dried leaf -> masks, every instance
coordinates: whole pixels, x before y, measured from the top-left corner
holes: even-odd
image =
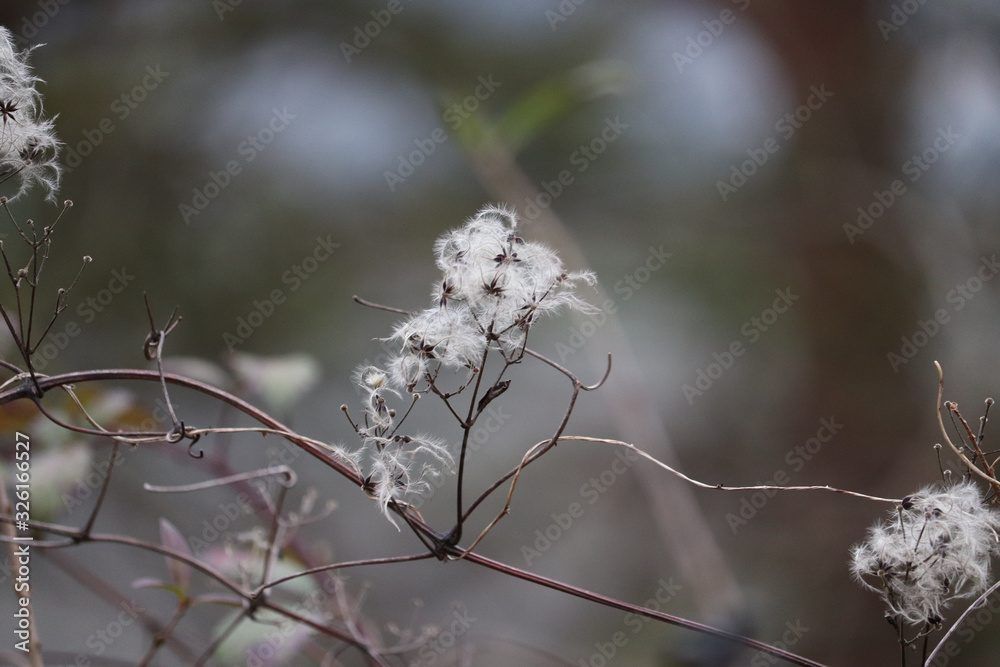
[[[161,544],[167,548],[187,556],[191,555],[187,542],[177,528],[166,519],[161,517],[160,526]],[[190,587],[191,568],[188,564],[171,557],[166,557],[167,570],[171,582],[181,594],[186,595]]]

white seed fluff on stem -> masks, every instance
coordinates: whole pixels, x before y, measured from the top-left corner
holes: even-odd
[[[942,613],[951,600],[978,595],[990,585],[990,558],[1000,550],[1000,517],[984,503],[980,489],[971,481],[939,488],[927,487],[906,498],[885,523],[880,522],[870,528],[866,540],[852,549],[851,572],[861,585],[880,594],[887,606],[888,613],[914,624],[937,626],[942,622]]]
[[[428,369],[428,363],[437,361],[445,368],[473,368],[478,364],[486,348],[500,346],[509,351],[516,349],[532,324],[541,316],[556,314],[565,307],[590,314],[598,310],[577,296],[574,291],[579,283],[594,285],[596,278],[592,272],[566,272],[556,253],[539,243],[526,241],[517,235],[517,218],[512,210],[491,206],[483,209],[459,228],[445,233],[435,244],[436,263],[443,277],[432,289],[432,307],[399,324],[390,340],[398,341],[402,348],[390,364],[394,383],[411,391]]]
[[[9,198],[13,199],[27,191],[34,184],[39,184],[48,190],[48,195],[51,200],[59,184],[61,169],[56,160],[60,145],[55,136],[52,120],[43,118],[41,97],[34,86],[41,80],[32,75],[27,62],[28,51],[19,52],[15,49],[11,33],[8,29],[0,26],[0,183],[15,177],[19,184],[17,192]]]
[[[578,297],[574,290],[579,283],[594,285],[596,278],[592,272],[566,272],[557,254],[542,244],[526,241],[517,235],[517,219],[514,211],[490,205],[459,227],[438,238],[433,252],[443,277],[432,288],[432,306],[397,324],[389,340],[399,345],[382,369],[370,366],[360,368],[353,377],[366,396],[364,421],[356,427],[363,444],[356,453],[367,490],[393,524],[392,502],[404,503],[432,488],[428,480],[453,466],[453,457],[445,441],[427,435],[411,436],[397,434],[405,416],[397,422],[386,401],[392,396],[401,397],[390,386],[417,396],[430,389],[440,369],[465,370],[472,378],[491,349],[509,353],[519,350],[530,327],[543,315],[553,315],[565,307],[589,314],[598,310]]]

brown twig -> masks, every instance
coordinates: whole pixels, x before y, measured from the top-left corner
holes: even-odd
[[[939,374],[939,386],[937,395],[936,408],[939,426],[943,437],[945,441],[951,449],[962,461],[970,472],[984,480],[1000,495],[1000,482],[995,477],[988,474],[982,470],[971,461],[968,458],[964,452],[952,442],[948,435],[943,421],[942,412],[942,407],[946,407],[947,404],[942,404],[943,390],[943,369],[937,361],[934,362]]]
[[[497,571],[610,607],[631,612],[745,645],[805,667],[822,667],[818,663],[748,638],[681,618],[642,608],[577,587],[511,567],[447,543],[445,536],[432,529],[406,507],[397,505],[393,509],[404,518],[422,540],[430,539],[429,552],[435,554],[441,548],[451,558],[459,557]],[[161,546],[123,536],[91,533],[85,536],[78,530],[32,520],[32,527],[69,538],[61,543],[36,543],[40,547],[63,547],[80,542],[115,543],[152,551],[184,562],[219,582],[247,601],[255,600],[259,606],[271,609],[353,645],[377,664],[384,664],[372,648],[352,637],[295,614],[259,597],[253,598],[253,591],[246,591],[209,566],[196,559]],[[181,376],[163,374],[163,380],[168,383],[200,391],[233,406],[263,423],[339,472],[357,486],[363,486],[359,474],[330,456],[307,439],[293,433],[271,417],[236,397],[208,385]],[[39,379],[43,389],[91,381],[120,380],[160,381],[160,374],[150,371],[115,369],[100,371],[86,371]],[[33,396],[31,390],[22,383],[0,390],[0,406],[15,399]],[[106,436],[127,436],[127,433],[105,433]],[[11,522],[10,517],[0,517],[0,521]]]

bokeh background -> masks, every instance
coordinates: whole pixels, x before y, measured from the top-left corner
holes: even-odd
[[[1000,378],[997,184],[1000,149],[1000,6],[983,0],[630,2],[587,0],[256,2],[249,0],[114,2],[44,0],[3,2],[0,19],[24,45],[42,44],[31,56],[69,165],[58,197],[75,201],[52,248],[52,286],[72,276],[83,253],[93,256],[63,318],[82,327],[44,371],[141,366],[147,292],[160,321],[177,305],[184,320],[169,340],[168,353],[225,363],[230,350],[259,356],[310,355],[320,371],[316,385],[294,405],[270,405],[304,434],[351,445],[351,430],[337,407],[361,405],[349,377],[356,365],[377,358],[397,316],[355,305],[352,294],[401,308],[424,308],[435,276],[432,241],[488,203],[504,202],[520,211],[525,236],[554,244],[572,269],[593,268],[604,292],[586,294],[608,317],[567,316],[535,327],[532,345],[592,383],[610,352],[615,360],[610,383],[580,399],[567,432],[626,439],[706,482],[824,484],[898,498],[938,479],[935,359],[945,368],[946,393],[973,423]],[[878,600],[849,580],[848,551],[886,506],[821,492],[758,496],[697,490],[646,463],[622,469],[609,446],[567,442],[525,473],[510,515],[479,547],[492,557],[641,605],[675,583],[666,611],[752,635],[830,665],[898,665],[897,647]],[[451,626],[458,612],[475,619],[435,664],[707,665],[772,664],[743,650],[728,652],[687,632],[652,624],[461,563],[426,562],[350,572],[346,585],[374,632]],[[162,559],[133,551],[90,546],[63,552],[64,563],[36,560],[36,608],[45,647],[66,659],[95,653],[95,637],[122,609],[81,582],[85,567],[164,621],[172,610],[168,592],[130,590],[131,578],[164,575]],[[160,515],[191,536],[235,494],[224,490],[183,498],[143,495],[140,483],[184,483],[213,477],[200,463],[162,447],[130,453],[98,526],[155,540]],[[483,488],[556,428],[570,394],[568,381],[545,366],[526,363],[514,373],[499,426],[470,458],[470,488]],[[416,552],[418,541],[388,524],[358,491],[303,457],[295,502],[310,488],[339,507],[301,535],[330,561]],[[1000,648],[1000,628],[986,624],[948,665],[992,665]],[[151,640],[136,624],[104,648],[94,664],[133,664]],[[224,444],[234,470],[266,466],[275,443],[251,436]],[[176,632],[188,646],[207,646],[221,611],[194,613]],[[243,342],[225,338],[277,289],[285,299]],[[191,424],[233,420],[202,400],[177,393]],[[454,439],[457,428],[429,400],[414,417],[422,427]],[[452,479],[421,510],[446,527],[455,495]],[[18,215],[47,221],[59,210],[36,195],[17,204]],[[288,664],[319,664],[308,641]],[[584,510],[565,531],[556,520],[575,502]],[[307,263],[321,239],[336,246],[323,262]],[[152,408],[155,394],[131,386],[133,400]],[[840,425],[826,442],[812,441],[826,422]],[[185,664],[185,658],[165,649],[159,664]],[[53,518],[79,522],[63,508]],[[267,397],[236,387],[265,406]],[[85,448],[106,457],[106,443]]]

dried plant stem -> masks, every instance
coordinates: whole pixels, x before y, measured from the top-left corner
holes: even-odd
[[[945,633],[939,641],[929,656],[925,659],[923,664],[928,667],[932,664],[937,655],[943,648],[948,640],[952,636],[971,613],[983,606],[988,598],[998,590],[1000,590],[1000,580],[994,584],[971,603]]]
[[[36,548],[60,548],[82,543],[101,543],[118,544],[153,552],[181,562],[209,577],[230,590],[235,596],[233,602],[243,601],[248,608],[267,608],[290,619],[307,625],[327,635],[348,643],[361,651],[379,665],[387,665],[377,655],[377,650],[351,636],[331,627],[322,625],[295,612],[273,603],[244,589],[213,567],[189,555],[164,546],[121,535],[97,533],[84,534],[80,531],[63,526],[31,520],[27,523],[34,529],[38,529],[70,538],[69,542],[61,544],[35,543]],[[13,520],[9,515],[0,516],[0,523],[7,525],[13,524]],[[216,596],[213,601],[221,601],[224,599]]]
[[[704,483],[688,476],[629,443],[611,439],[582,436],[561,436],[558,441],[562,442],[573,441],[603,443],[622,447],[631,451],[689,483],[701,488],[724,491],[755,491],[759,490],[794,491],[826,491],[886,503],[899,504],[901,499],[885,498],[848,490],[836,488],[828,485],[794,486],[761,485],[743,486],[730,486]],[[457,559],[465,558],[479,544],[486,535],[509,511],[513,496],[520,474],[525,467],[539,458],[553,447],[555,439],[538,442],[525,453],[519,465],[510,473],[501,478],[501,482],[513,477],[503,508],[486,527],[472,544]],[[479,499],[482,500],[499,485],[494,485]]]
[[[660,485],[654,476],[641,469],[636,473],[648,498],[666,550],[677,564],[683,577],[695,590],[694,600],[704,615],[734,615],[743,607],[741,592],[734,575],[705,518],[702,510],[688,487]],[[639,361],[631,351],[627,336],[616,318],[609,314],[606,323],[601,329],[608,348],[615,350],[618,371],[609,392],[612,413],[621,436],[636,442],[657,442],[668,461],[674,459],[674,452],[659,411],[642,387],[646,386]],[[486,190],[499,200],[513,202],[536,201],[540,193],[534,182],[520,167],[510,149],[493,140],[488,139],[469,150],[475,174]],[[545,207],[533,222],[532,233],[548,241],[570,265],[583,267],[588,264],[567,226],[558,217],[552,207]],[[596,368],[603,365],[603,352],[596,339],[582,350]],[[599,303],[611,299],[598,285]]]
[[[146,653],[136,667],[147,667],[153,659],[158,651],[172,634],[190,607],[190,600],[185,600],[180,602],[174,614],[162,630],[156,633],[150,646]]]
[[[278,475],[283,475],[286,479],[285,486],[293,486],[297,480],[297,476],[293,469],[285,465],[279,465],[265,469],[244,473],[229,475],[225,477],[187,485],[169,486],[158,486],[145,483],[143,486],[145,491],[156,493],[184,493],[212,488],[249,480]]]
[[[632,451],[685,481],[701,488],[725,491],[746,491],[765,490],[788,491],[825,491],[847,495],[874,501],[899,504],[902,499],[886,498],[838,488],[826,485],[785,486],[771,485],[733,486],[705,483],[690,477],[657,459],[651,455],[629,443],[617,440],[582,436],[563,436],[562,441],[577,441],[605,443],[625,448]]]
[[[461,446],[457,481],[456,502],[456,524],[449,537],[452,543],[457,543],[461,538],[463,522],[463,496],[464,476],[467,447],[474,419],[482,378],[485,372],[485,367],[489,350],[487,346],[483,353],[472,394],[469,403],[467,415],[462,424],[463,437]]]
[[[733,633],[627,603],[585,589],[527,572],[484,557],[447,541],[445,536],[424,523],[418,514],[402,505],[392,504],[392,509],[404,519],[428,548],[428,555],[450,559],[461,558],[493,570],[606,606],[634,613],[737,643],[804,667],[823,667],[820,663]],[[265,413],[235,396],[206,384],[180,376],[152,371],[112,369],[77,372],[37,379],[43,390],[70,384],[92,381],[127,380],[162,382],[195,390],[213,397],[243,412],[312,455],[359,487],[364,486],[358,472],[335,456],[331,456],[321,444],[294,433]],[[267,608],[328,635],[344,641],[358,649],[372,665],[386,665],[379,651],[355,637],[302,616],[269,601],[255,591],[244,590],[213,568],[192,557],[165,547],[124,536],[108,534],[85,534],[73,528],[34,521],[29,524],[34,528],[66,537],[66,541],[47,543],[35,542],[37,547],[60,548],[84,542],[121,544],[154,552],[183,562],[222,584],[251,606]],[[12,383],[0,390],[0,405],[22,398],[35,399],[34,387],[28,382]],[[557,440],[568,440],[568,436],[560,435],[567,419],[563,419],[553,438],[538,444],[543,447]],[[98,432],[107,437],[128,437],[128,433]],[[391,559],[372,559],[369,564],[398,561]],[[13,518],[4,515],[0,522],[10,523]],[[577,380],[578,390],[587,389]],[[417,560],[417,556],[403,558]]]
[[[523,580],[606,606],[664,622],[704,634],[720,638],[781,659],[789,663],[806,667],[825,667],[823,664],[743,636],[685,619],[624,602],[522,570],[496,561],[475,553],[465,555],[464,561],[472,562]],[[462,554],[462,549],[450,548],[450,553],[456,557]]]
[[[1000,482],[994,477],[983,471],[970,460],[968,458],[963,450],[955,445],[948,435],[944,424],[941,410],[942,406],[943,388],[943,369],[936,360],[934,363],[939,373],[939,386],[936,404],[936,409],[940,430],[945,441],[951,449],[960,459],[965,464],[969,471],[984,480],[996,491],[1000,494]]]
[[[269,415],[243,400],[229,393],[202,382],[174,374],[164,373],[163,377],[167,383],[197,391],[212,397],[246,414],[296,445],[338,472],[357,486],[362,486],[362,480],[357,471],[338,457],[331,456],[327,449],[327,445],[295,433]],[[160,382],[160,374],[155,371],[136,369],[103,369],[97,370],[73,372],[59,375],[37,378],[42,391],[68,384],[98,381],[123,380]],[[0,406],[21,398],[29,398],[33,395],[31,385],[22,382],[9,384],[0,390]],[[134,434],[127,432],[96,431],[95,434],[111,437],[127,437]]]
[[[248,610],[244,610],[244,612],[233,619],[219,634],[216,638],[197,659],[193,664],[196,667],[201,667],[207,663],[218,649],[241,624],[249,618],[249,614]]]
[[[252,593],[257,594],[286,582],[302,577],[322,572],[363,566],[409,562],[433,558],[435,554],[428,552],[418,554],[393,557],[376,558],[342,562],[325,565],[307,569],[297,573],[269,581],[255,589]]]
[[[68,576],[85,588],[115,608],[130,601],[120,593],[97,574],[64,554],[61,549],[43,549],[42,553],[46,559],[52,563]],[[186,662],[193,662],[196,658],[196,653],[174,632],[167,637],[171,650],[182,660]],[[137,621],[153,635],[161,631],[163,624],[147,611],[137,608],[132,610],[136,615]]]

